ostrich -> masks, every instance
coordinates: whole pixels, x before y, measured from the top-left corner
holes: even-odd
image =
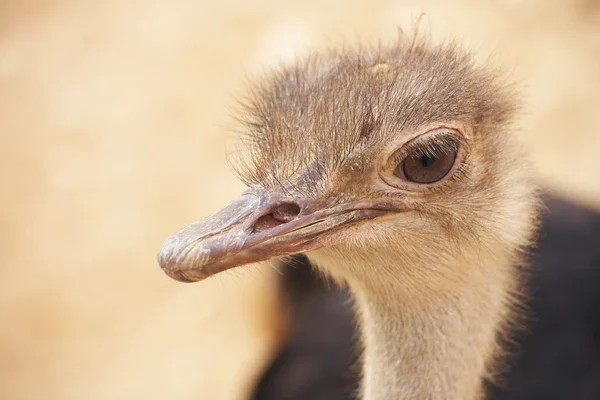
[[[481,399],[484,380],[493,376],[493,363],[499,352],[496,337],[503,333],[519,290],[524,249],[530,244],[537,222],[538,199],[529,166],[510,126],[516,109],[515,94],[496,71],[479,65],[456,44],[437,45],[416,39],[400,40],[392,45],[313,54],[294,66],[284,67],[252,90],[240,116],[246,132],[243,142],[247,156],[236,167],[248,189],[218,212],[175,233],[160,247],[159,262],[166,275],[183,282],[197,282],[229,268],[304,253],[321,272],[349,288],[356,308],[363,352],[360,397],[366,400],[412,399]]]

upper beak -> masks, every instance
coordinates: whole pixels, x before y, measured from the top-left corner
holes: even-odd
[[[402,211],[388,200],[355,202],[325,208],[319,207],[318,201],[283,201],[268,195],[247,191],[235,199],[221,210],[202,220],[188,226],[168,238],[161,247],[158,257],[159,265],[171,278],[185,282],[198,281],[229,268],[274,258],[313,250],[323,246],[325,235],[344,227],[394,212]]]

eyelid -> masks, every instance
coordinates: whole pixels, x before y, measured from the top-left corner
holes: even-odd
[[[450,129],[440,128],[421,135],[405,143],[389,157],[386,163],[386,168],[394,168],[410,155],[417,155],[419,156],[426,155],[430,156],[440,154],[436,151],[446,146],[451,145],[454,151],[458,151],[464,144],[464,138],[459,134],[455,133]]]

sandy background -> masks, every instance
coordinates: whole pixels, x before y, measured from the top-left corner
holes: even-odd
[[[294,2],[242,1],[136,1],[0,0],[0,179],[2,183],[0,217],[0,398],[9,400],[42,399],[244,399],[256,373],[273,349],[282,325],[275,299],[274,274],[266,268],[232,273],[200,284],[184,285],[168,279],[159,269],[154,258],[161,241],[178,228],[213,211],[242,189],[226,164],[226,151],[232,139],[230,112],[234,97],[243,91],[245,76],[260,72],[264,66],[334,42],[393,38],[398,24],[407,27],[422,11],[433,38],[458,37],[482,57],[494,52],[497,61],[513,69],[515,78],[522,81],[527,93],[523,124],[523,140],[531,149],[546,184],[574,200],[599,207],[600,181],[600,0],[411,1],[298,1]]]

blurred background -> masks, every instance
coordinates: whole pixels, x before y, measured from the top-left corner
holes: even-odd
[[[218,2],[114,0],[101,1],[50,0],[4,1],[0,1],[0,131],[3,154],[0,158],[1,199],[0,218],[0,398],[12,400],[41,399],[246,399],[257,375],[275,351],[286,325],[277,296],[276,275],[269,267],[227,273],[199,284],[185,285],[165,277],[154,258],[162,241],[177,229],[209,214],[243,189],[225,162],[233,139],[231,111],[236,97],[243,93],[247,76],[259,75],[266,67],[339,42],[365,42],[394,39],[398,25],[410,29],[413,20],[423,12],[423,26],[437,39],[458,38],[483,59],[491,54],[494,61],[509,68],[524,89],[525,106],[521,121],[523,142],[530,148],[544,185],[558,195],[600,211],[600,130],[598,122],[600,83],[600,0],[562,0],[348,1],[305,0],[292,2],[223,0]]]

